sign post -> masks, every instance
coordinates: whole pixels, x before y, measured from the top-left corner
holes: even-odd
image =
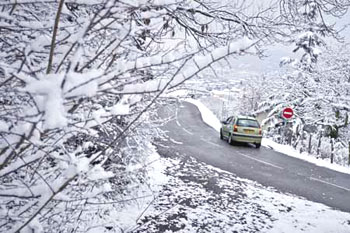
[[[284,120],[284,124],[285,122],[283,137],[287,137],[287,141],[290,146],[292,144],[292,140],[293,132],[290,128],[290,125],[288,124],[289,120],[293,117],[294,113],[292,108],[288,107],[287,107],[282,110],[282,112],[281,116]]]

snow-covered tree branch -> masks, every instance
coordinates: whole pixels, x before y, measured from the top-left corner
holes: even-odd
[[[157,128],[156,112],[152,110],[162,94],[180,85],[214,64],[231,56],[241,56],[247,53],[258,54],[261,44],[289,39],[294,26],[299,24],[299,19],[292,22],[293,8],[283,11],[282,16],[275,13],[279,5],[273,4],[251,8],[250,4],[240,0],[228,1],[156,0],[152,1],[82,0],[3,0],[0,5],[0,133],[0,231],[13,232],[20,231],[43,232],[84,232],[105,221],[98,216],[113,210],[114,206],[103,203],[120,203],[120,197],[132,192],[147,179],[147,175],[141,175],[144,169],[131,169],[137,164],[144,164],[147,156],[153,152],[150,143],[152,136],[162,134]],[[329,8],[325,1],[315,10],[333,13],[342,12],[346,5],[337,4],[341,9]],[[91,204],[96,205],[95,214],[86,209]],[[281,1],[281,5],[285,6],[287,2]]]

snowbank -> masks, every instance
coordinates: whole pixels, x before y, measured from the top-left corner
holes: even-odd
[[[347,174],[350,174],[350,170],[348,167],[344,167],[336,164],[331,164],[329,160],[319,159],[315,158],[317,157],[310,156],[306,153],[304,153],[300,154],[299,152],[288,145],[282,145],[277,143],[270,139],[264,138],[263,137],[262,144],[262,145],[266,147],[271,148],[276,151],[287,155],[293,157],[303,160],[307,161],[321,167],[323,167]]]

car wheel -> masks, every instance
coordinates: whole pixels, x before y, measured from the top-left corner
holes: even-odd
[[[261,144],[262,143],[255,143],[256,148],[260,148]]]
[[[228,138],[228,142],[230,145],[234,145],[234,140],[232,140],[232,138],[231,133]]]
[[[221,130],[220,128],[220,139],[223,140],[222,128]]]

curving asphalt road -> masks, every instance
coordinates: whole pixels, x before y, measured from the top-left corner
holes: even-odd
[[[201,161],[224,170],[231,172],[242,178],[253,180],[266,186],[271,186],[282,192],[285,192],[304,197],[311,201],[321,203],[342,211],[350,212],[350,175],[341,173],[322,167],[291,157],[285,155],[263,147],[257,149],[252,145],[241,145],[231,146],[227,142],[220,140],[219,133],[207,125],[203,122],[199,111],[195,105],[185,102],[178,104],[169,105],[160,110],[160,115],[165,119],[175,115],[176,117],[169,121],[164,125],[163,129],[167,131],[167,135],[172,139],[160,153],[170,153],[166,156],[171,156],[171,153],[178,153],[184,155],[192,156]]]

